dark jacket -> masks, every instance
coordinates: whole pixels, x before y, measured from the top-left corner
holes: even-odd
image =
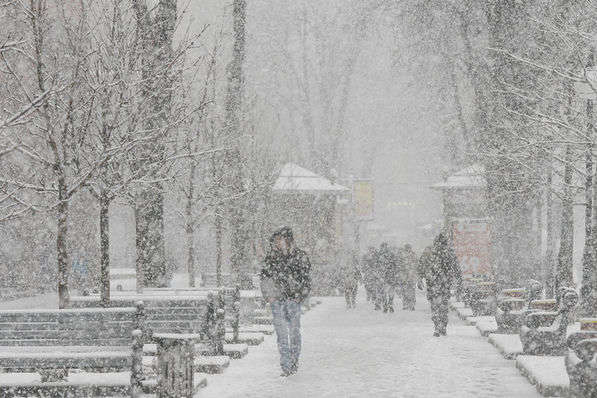
[[[270,295],[264,291],[264,296],[283,299],[292,299],[301,302],[307,298],[311,290],[311,265],[307,254],[303,251],[296,248],[292,248],[289,254],[285,255],[278,250],[272,249],[266,257],[264,266],[259,275],[263,285],[274,285],[277,296]]]
[[[377,262],[382,272],[384,282],[392,286],[395,286],[400,283],[400,266],[398,257],[397,253],[388,246],[387,245],[383,245],[377,253]]]
[[[445,295],[449,295],[452,284],[461,282],[461,273],[457,258],[452,247],[443,234],[441,234],[435,239],[431,253],[426,254],[420,261],[424,263],[424,275],[427,285],[429,296]]]

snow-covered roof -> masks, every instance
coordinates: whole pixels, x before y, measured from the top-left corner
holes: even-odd
[[[486,180],[484,176],[485,170],[483,166],[478,164],[475,164],[456,173],[450,176],[443,182],[432,185],[431,188],[436,189],[447,189],[470,188],[484,188],[487,184]]]
[[[334,192],[338,193],[348,191],[348,188],[338,184],[333,183],[329,180],[293,163],[288,163],[282,168],[278,178],[273,187],[273,192],[302,192],[311,193]]]
[[[136,275],[136,270],[133,268],[124,268],[110,267],[110,275]]]

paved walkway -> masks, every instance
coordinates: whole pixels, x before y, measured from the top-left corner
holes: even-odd
[[[416,312],[399,311],[393,315],[372,311],[367,303],[360,302],[356,310],[346,311],[342,298],[324,298],[324,303],[305,315],[303,319],[303,351],[299,373],[286,379],[279,376],[278,355],[274,336],[268,337],[262,345],[252,349],[246,358],[233,362],[223,375],[208,376],[208,385],[199,395],[206,398],[247,397],[303,397],[307,398],[330,397],[433,397],[500,397],[517,398],[538,397],[537,391],[517,371],[513,362],[504,360],[486,340],[480,336],[474,327],[466,326],[452,317],[447,337],[433,338],[428,303],[419,295]]]

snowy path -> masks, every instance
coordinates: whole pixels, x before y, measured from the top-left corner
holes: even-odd
[[[303,317],[303,351],[299,373],[289,378],[281,378],[278,363],[278,355],[274,337],[268,337],[262,345],[252,349],[246,358],[233,362],[223,375],[209,376],[208,385],[198,396],[208,398],[247,397],[446,397],[494,397],[523,398],[539,396],[535,390],[517,371],[513,362],[502,359],[495,349],[482,338],[474,327],[466,326],[452,316],[447,338],[433,338],[428,304],[423,297],[419,295],[416,312],[399,311],[393,315],[371,311],[369,305],[362,302],[356,310],[346,311],[341,298],[325,298],[323,304]]]

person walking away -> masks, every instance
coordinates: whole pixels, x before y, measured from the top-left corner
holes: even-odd
[[[433,255],[432,246],[427,246],[423,251],[418,261],[417,268],[418,278],[417,287],[420,291],[424,289],[424,284],[428,270],[430,270],[433,259]],[[429,295],[427,295],[428,300],[430,301]],[[429,291],[426,292],[429,293]]]
[[[435,330],[434,333],[436,337],[447,334],[448,314],[448,303],[450,296],[450,288],[454,282],[460,282],[461,278],[461,274],[456,256],[450,243],[444,233],[440,233],[435,239],[431,250],[426,250],[423,254],[420,261],[421,272],[427,285],[427,295],[431,305],[432,315]]]
[[[372,273],[374,297],[374,310],[378,311],[383,309],[385,301],[385,270],[382,263],[382,254],[381,249],[375,249],[372,265]]]
[[[366,298],[367,302],[375,303],[375,274],[374,276],[375,268],[375,248],[371,246],[363,256],[362,263],[362,278],[363,284],[365,288],[366,294]]]
[[[311,288],[311,265],[307,254],[295,246],[292,229],[288,227],[284,227],[274,232],[270,240],[270,250],[265,259],[264,266],[261,271],[260,276],[263,297],[271,305],[274,327],[276,332],[282,372],[281,376],[290,376],[298,371],[299,360],[301,349],[301,337],[300,326],[301,304],[309,295]]]
[[[401,253],[401,264],[403,265],[402,288],[403,309],[405,310],[414,311],[416,302],[416,290],[418,259],[410,244],[405,244]]]
[[[379,262],[382,273],[382,283],[383,289],[382,293],[383,301],[383,312],[386,313],[388,312],[393,313],[395,309],[393,305],[396,288],[399,282],[399,271],[397,255],[388,244],[384,242],[380,247],[379,256]]]
[[[358,288],[358,284],[360,279],[360,273],[356,265],[353,264],[348,266],[344,269],[343,276],[343,281],[344,291],[347,309],[356,308],[356,297]]]

